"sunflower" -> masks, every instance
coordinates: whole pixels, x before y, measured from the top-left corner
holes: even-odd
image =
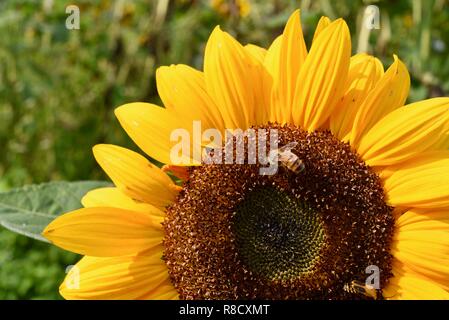
[[[157,69],[157,87],[165,108],[146,103],[132,103],[121,106],[115,112],[125,131],[146,154],[165,165],[160,169],[135,152],[114,145],[98,145],[93,148],[95,158],[116,186],[92,190],[82,200],[84,208],[59,216],[44,231],[44,236],[56,245],[84,256],[69,273],[60,288],[62,296],[69,299],[449,299],[449,98],[435,98],[404,106],[410,85],[409,72],[397,56],[386,72],[379,60],[367,54],[351,55],[350,33],[345,22],[321,17],[309,51],[305,44],[298,10],[290,16],[282,34],[266,49],[251,44],[244,46],[217,26],[206,44],[203,72],[182,64]],[[304,170],[297,172],[281,166],[275,175],[260,175],[257,170],[261,164],[206,164],[180,167],[172,162],[170,134],[180,128],[192,131],[192,121],[201,121],[203,128],[229,128],[277,130],[279,146],[295,142],[292,152],[304,165]],[[379,288],[363,287],[369,266],[378,270]],[[175,184],[168,173],[178,178]]]

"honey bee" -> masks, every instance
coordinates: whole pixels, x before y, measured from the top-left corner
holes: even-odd
[[[349,283],[346,283],[343,288],[343,290],[349,293],[357,294],[372,298],[372,299],[377,300],[378,296],[378,293],[376,289],[371,286],[355,280],[354,280]]]
[[[301,172],[306,168],[302,160],[295,154],[291,150],[297,146],[298,142],[291,142],[277,149],[270,151],[269,156],[269,161],[272,165],[275,161],[277,155],[278,159],[282,166],[283,166],[289,170],[297,174]]]

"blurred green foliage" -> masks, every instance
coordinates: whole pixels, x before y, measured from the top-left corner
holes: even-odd
[[[213,27],[219,24],[243,43],[254,43],[266,47],[281,31],[286,20],[294,9],[301,8],[305,36],[310,44],[315,26],[322,14],[331,18],[344,17],[348,23],[352,32],[354,53],[361,48],[381,58],[385,65],[391,63],[394,52],[404,60],[413,76],[410,101],[449,94],[449,0],[392,0],[388,1],[316,0],[293,1],[289,0],[212,0],[208,1],[182,0],[119,0],[75,1],[53,0],[1,0],[0,8],[0,190],[6,190],[12,187],[52,180],[106,179],[91,156],[91,146],[102,142],[113,143],[136,149],[114,119],[113,108],[128,102],[143,101],[159,103],[154,78],[156,68],[161,65],[176,63],[186,63],[201,69],[204,46]],[[65,268],[76,261],[76,256],[45,244],[0,229],[0,299],[32,298],[41,299],[60,298],[56,289],[64,276]],[[364,35],[361,28],[365,7],[373,3],[380,8],[380,28]],[[71,3],[81,8],[81,30],[66,30],[65,23],[67,16],[65,9]]]
[[[64,276],[64,272],[66,267],[74,263],[77,259],[75,254],[68,253],[42,242],[14,234],[10,231],[0,231],[0,299],[60,299],[58,292],[59,285]]]

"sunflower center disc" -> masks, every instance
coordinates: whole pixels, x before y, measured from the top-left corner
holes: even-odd
[[[297,142],[292,151],[303,162],[305,169],[300,172],[281,166],[275,175],[261,175],[259,169],[266,166],[261,164],[211,164],[190,168],[188,179],[174,204],[168,208],[164,224],[164,257],[171,280],[182,299],[367,299],[363,294],[350,292],[344,288],[354,280],[362,282],[370,275],[366,273],[366,268],[375,265],[380,271],[379,278],[381,288],[385,287],[391,276],[391,256],[390,249],[394,227],[393,209],[386,204],[381,180],[348,145],[338,140],[328,131],[307,132],[293,125],[268,124],[253,129],[266,129],[258,133],[277,130],[279,146],[283,146],[290,142]]]
[[[300,201],[292,198],[287,194],[272,187],[265,187],[251,192],[238,207],[233,223],[233,231],[235,235],[238,250],[243,260],[253,272],[272,280],[293,279],[311,270],[318,259],[324,240],[324,229],[319,215]]]

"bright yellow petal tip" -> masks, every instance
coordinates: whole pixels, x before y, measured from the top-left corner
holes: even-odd
[[[313,131],[320,128],[328,119],[336,104],[342,96],[348,73],[351,49],[349,29],[344,20],[338,19],[325,28],[312,45],[311,49],[299,73],[298,78],[293,110],[293,122],[309,131]]]
[[[107,207],[97,207],[80,209],[60,216],[51,222],[44,230],[42,235],[54,244],[64,249],[80,254],[101,257],[109,257],[130,254],[142,251],[160,244],[163,238],[163,232],[160,223],[147,214],[141,212]]]

